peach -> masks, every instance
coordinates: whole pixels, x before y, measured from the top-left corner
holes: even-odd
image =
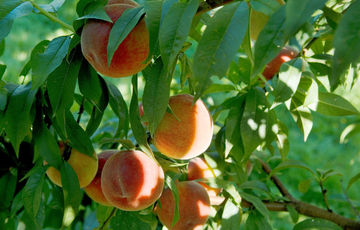
[[[169,157],[177,159],[188,159],[193,158],[205,152],[211,143],[213,132],[213,125],[211,116],[203,102],[199,99],[193,104],[194,97],[186,94],[182,94],[170,97],[169,104],[173,113],[166,112],[160,123],[155,131],[153,141],[156,148],[163,154]]]
[[[144,209],[152,205],[160,196],[162,192],[164,184],[164,173],[161,167],[144,153],[140,151],[132,150],[127,150],[125,151],[121,151],[111,156],[106,162],[103,168],[101,178],[101,185],[102,191],[106,199],[114,206],[122,210],[129,211],[135,211]]]
[[[258,36],[263,28],[264,28],[268,21],[269,18],[270,17],[265,14],[261,12],[253,10],[251,10],[250,15],[250,38],[253,40],[257,40]],[[282,5],[284,5],[286,3],[282,0],[278,0],[278,2]]]
[[[113,23],[99,20],[89,20],[83,28],[81,36],[81,47],[84,56],[91,65],[100,73],[106,76],[117,78],[132,75],[144,69],[148,64],[143,62],[147,59],[149,51],[149,35],[143,18],[138,23],[123,41],[115,52],[109,67],[108,65],[107,56],[107,47],[109,38],[109,34],[113,25],[126,9],[133,8],[139,5],[135,2],[130,0],[110,0],[105,7],[105,10],[109,17],[112,19]]]
[[[193,180],[211,178],[215,178],[216,176],[214,172],[211,167],[207,164],[205,160],[199,157],[198,157],[191,160],[190,161],[188,165],[188,171],[187,176],[188,180]],[[214,188],[202,182],[197,182],[202,185],[208,193],[210,200],[211,205],[217,205],[221,204],[224,200],[224,198],[220,196],[219,195],[221,191],[221,188]]]
[[[107,160],[114,154],[118,152],[117,150],[106,150],[108,151],[104,151],[98,155],[98,170],[95,177],[89,185],[84,188],[85,191],[90,198],[96,202],[101,204],[105,206],[111,206],[111,203],[107,201],[107,200],[104,195],[101,188],[101,176],[104,165]]]
[[[77,149],[72,149],[69,159],[67,161],[74,170],[78,178],[81,189],[91,183],[96,174],[98,167],[98,161],[96,153],[91,157],[76,150]],[[46,173],[51,181],[57,185],[62,187],[61,179],[61,175],[59,171],[51,166],[47,169]],[[59,142],[60,154],[63,155],[65,148],[64,144],[61,142]],[[48,164],[45,161],[44,164]]]
[[[287,62],[294,58],[298,55],[298,52],[294,49],[289,46],[286,46],[282,48],[280,52],[272,61],[267,64],[263,72],[264,77],[269,80],[273,78],[274,75],[280,71],[280,69],[281,65],[285,62]]]
[[[193,181],[186,181],[182,182],[177,182],[176,186],[178,191],[179,197],[179,220],[172,227],[173,216],[174,218],[175,202],[174,197],[171,190],[169,188],[165,190],[160,198],[160,204],[157,204],[154,211],[158,216],[162,224],[166,226],[170,230],[200,230],[207,220],[210,213],[210,202],[209,197],[205,189],[199,184]]]

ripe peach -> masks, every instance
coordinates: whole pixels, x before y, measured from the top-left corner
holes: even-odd
[[[215,178],[216,176],[214,172],[210,166],[206,163],[204,159],[198,157],[191,160],[190,161],[188,165],[188,171],[187,176],[188,180],[193,180],[209,178]],[[219,196],[220,192],[221,192],[221,188],[214,188],[202,182],[197,182],[202,185],[208,193],[210,199],[210,203],[213,205],[217,205],[221,204],[224,200],[224,198]]]
[[[210,202],[209,197],[205,189],[199,184],[193,181],[186,181],[182,182],[178,182],[176,185],[178,191],[179,197],[179,219],[174,226],[172,226],[173,216],[174,218],[175,201],[172,193],[170,189],[165,189],[160,199],[160,204],[157,204],[154,210],[158,216],[162,224],[166,226],[170,230],[197,230],[202,229],[202,225],[205,224],[210,213]]]
[[[106,206],[111,206],[111,203],[107,201],[107,200],[104,195],[101,188],[101,176],[104,165],[107,160],[114,154],[118,152],[117,150],[106,150],[108,151],[104,151],[98,155],[98,170],[95,177],[89,185],[84,188],[85,191],[90,198],[96,202]]]
[[[211,142],[213,133],[213,127],[211,115],[204,104],[199,98],[194,105],[193,102],[193,96],[185,94],[170,97],[169,104],[173,113],[166,112],[155,132],[153,142],[157,149],[163,154],[169,157],[177,159],[189,159],[197,156],[203,153],[209,146]]]
[[[251,10],[250,15],[250,38],[255,41],[256,39],[257,41],[258,36],[263,28],[264,28],[268,21],[269,18],[270,17],[265,14],[261,12],[253,10]],[[284,5],[286,3],[282,0],[278,0],[278,2],[282,5]]]
[[[71,166],[74,170],[78,178],[81,189],[91,183],[96,174],[98,167],[98,161],[97,156],[94,152],[94,157],[91,157],[76,150],[77,149],[72,149],[69,159],[67,161]],[[46,173],[51,181],[57,185],[62,187],[61,179],[61,175],[59,171],[55,168],[50,166],[47,170]],[[65,148],[64,144],[60,141],[59,146],[60,150],[60,154],[63,155]],[[45,161],[44,164],[48,164]]]
[[[120,45],[114,54],[114,56],[109,67],[107,63],[107,47],[109,38],[109,34],[115,21],[119,18],[126,9],[133,8],[139,5],[135,2],[130,0],[110,0],[105,7],[105,10],[114,23],[111,23],[99,20],[89,20],[83,28],[81,36],[81,44],[83,55],[94,68],[100,73],[106,76],[117,78],[120,77],[129,76],[140,71],[146,67],[147,63],[144,63],[149,53],[149,36],[144,19],[141,19]]]
[[[132,150],[128,150],[126,151],[121,151],[111,156],[104,165],[101,177],[101,188],[106,199],[114,206],[122,210],[131,211],[135,211],[145,209],[154,203],[160,196],[162,192],[164,184],[164,173],[161,167],[144,153],[140,151]]]
[[[267,64],[263,72],[264,77],[269,80],[272,79],[273,76],[280,71],[280,69],[281,65],[285,62],[287,62],[294,58],[298,55],[298,52],[294,49],[289,46],[286,46],[282,48],[280,52],[272,61]]]

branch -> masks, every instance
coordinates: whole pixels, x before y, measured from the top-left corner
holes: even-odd
[[[273,175],[272,174],[271,179],[276,186],[279,190],[282,195],[290,200],[285,202],[274,202],[262,201],[270,211],[287,211],[287,206],[292,205],[297,211],[299,213],[309,217],[319,218],[323,219],[328,220],[336,224],[345,229],[349,230],[356,229],[360,229],[360,222],[353,220],[329,211],[318,207],[298,200],[293,197],[289,192],[284,185],[277,176]],[[271,169],[269,165],[260,159],[258,159],[262,166],[264,171],[269,175],[271,175]],[[241,204],[244,207],[250,207],[252,206],[248,201],[243,200]]]

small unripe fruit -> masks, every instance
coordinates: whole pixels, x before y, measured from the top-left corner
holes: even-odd
[[[69,159],[67,161],[75,172],[78,178],[81,189],[91,183],[96,174],[98,167],[98,161],[97,156],[94,152],[93,158],[85,154],[81,153],[75,149],[72,149]],[[57,185],[62,187],[61,179],[61,175],[59,171],[55,168],[51,166],[47,169],[46,173],[51,181]],[[64,152],[64,145],[62,142],[59,143],[60,153],[62,156]],[[45,161],[44,164],[48,164]]]
[[[178,182],[176,185],[178,191],[179,197],[179,219],[173,227],[172,222],[174,217],[175,201],[174,197],[170,189],[165,189],[160,199],[160,204],[157,204],[154,211],[158,216],[162,224],[166,226],[170,230],[200,230],[207,220],[210,213],[210,202],[209,197],[205,189],[199,184],[193,181],[186,181],[182,182]]]
[[[164,184],[164,174],[162,169],[160,166],[144,153],[140,151],[130,150],[126,151],[121,151],[111,156],[104,165],[101,177],[101,185],[102,191],[106,199],[114,206],[122,210],[129,211],[135,211],[145,209],[154,203],[160,196],[162,192]]]
[[[109,34],[115,22],[123,13],[126,9],[138,7],[137,3],[129,0],[110,0],[105,7],[105,10],[109,17],[112,19],[113,23],[100,20],[89,20],[83,28],[81,36],[81,47],[84,56],[91,65],[100,73],[106,76],[117,78],[132,75],[140,71],[146,67],[148,63],[144,63],[149,53],[149,35],[143,18],[138,23],[121,43],[113,56],[110,66],[108,66],[107,51],[107,47],[109,38]]]
[[[173,113],[166,112],[155,132],[153,142],[157,149],[163,154],[169,157],[177,159],[188,159],[193,158],[205,152],[211,143],[213,132],[213,125],[211,116],[204,103],[199,98],[194,105],[193,102],[193,96],[185,94],[170,97],[169,104]]]
[[[101,204],[105,206],[111,206],[111,203],[107,201],[107,200],[104,195],[101,188],[101,176],[103,168],[107,160],[114,154],[118,152],[118,150],[108,150],[106,151],[101,152],[103,153],[98,154],[98,170],[95,177],[89,185],[84,188],[85,191],[90,198],[96,202]]]

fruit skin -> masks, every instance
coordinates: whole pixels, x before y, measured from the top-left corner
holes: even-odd
[[[154,211],[158,216],[162,224],[166,226],[170,230],[198,230],[202,229],[202,225],[205,224],[210,213],[210,202],[209,197],[205,189],[199,184],[193,181],[185,181],[183,182],[177,182],[176,186],[178,191],[179,197],[179,214],[180,218],[173,227],[171,227],[174,214],[175,205],[175,201],[172,193],[169,188],[164,191],[160,199],[160,204],[161,205],[157,204]]]
[[[211,116],[205,105],[199,98],[193,106],[193,96],[185,94],[170,97],[169,104],[172,110],[173,114],[166,112],[154,134],[153,142],[157,149],[163,154],[169,157],[177,159],[188,159],[193,158],[205,152],[210,145],[213,133],[213,125]]]
[[[122,210],[129,211],[135,211],[145,209],[154,203],[160,196],[162,192],[164,184],[164,173],[161,167],[144,153],[140,151],[132,150],[128,150],[126,151],[121,151],[111,156],[104,165],[101,177],[101,188],[106,199],[114,206]]]
[[[211,178],[215,178],[216,176],[214,172],[211,167],[207,164],[205,160],[199,157],[189,160],[187,175],[188,180],[193,180]],[[224,200],[224,198],[220,196],[219,195],[222,189],[220,188],[214,188],[202,182],[197,182],[204,187],[207,192],[209,196],[211,205],[220,205]]]
[[[101,204],[105,206],[112,206],[110,202],[108,202],[103,193],[101,187],[101,176],[103,168],[107,160],[114,154],[118,152],[118,150],[109,150],[105,151],[101,152],[103,153],[98,154],[98,169],[95,177],[89,185],[84,188],[85,191],[90,198],[96,202]]]
[[[269,16],[261,12],[253,10],[251,10],[250,15],[250,38],[255,41],[257,40],[258,36],[267,23],[269,19]],[[284,5],[286,3],[282,0],[278,0],[278,2],[282,5]]]
[[[96,153],[91,157],[85,154],[81,153],[75,149],[72,149],[69,159],[67,161],[74,170],[79,179],[80,188],[84,187],[91,183],[91,182],[95,176],[98,169],[98,159]],[[46,173],[51,181],[57,185],[61,187],[62,186],[60,172],[54,167],[51,166],[47,169]],[[60,150],[60,154],[63,155],[65,148],[64,144],[60,141],[59,146]],[[45,161],[44,164],[48,164]]]
[[[296,57],[298,54],[297,50],[294,49],[289,46],[284,46],[279,53],[272,61],[267,64],[263,72],[264,77],[268,80],[272,79],[274,75],[280,71],[280,69],[281,65],[285,62],[287,62]]]
[[[112,28],[113,23],[111,23],[99,20],[89,20],[82,30],[81,39],[81,47],[83,55],[94,68],[100,73],[106,76],[117,78],[132,75],[144,69],[148,64],[143,62],[147,59],[149,52],[149,36],[144,19],[141,19],[120,45],[114,54],[112,61],[109,68],[107,62],[107,46],[109,38],[109,34]],[[126,9],[138,6],[135,2],[127,0],[116,1],[112,0],[105,6],[105,10],[114,23],[119,18]]]

